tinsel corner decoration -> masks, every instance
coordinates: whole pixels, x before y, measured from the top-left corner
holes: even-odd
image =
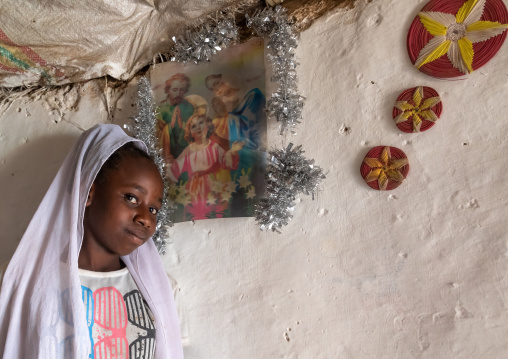
[[[308,159],[303,156],[304,152],[301,145],[294,147],[291,142],[284,150],[276,149],[269,152],[269,162],[266,169],[266,176],[267,186],[265,191],[266,197],[261,199],[255,210],[255,219],[259,224],[261,230],[271,230],[280,233],[279,229],[283,226],[287,225],[291,219],[296,197],[301,194],[312,195],[312,199],[317,192],[320,183],[325,177],[322,169],[314,164],[314,160]]]
[[[382,146],[378,146],[373,148],[368,152],[363,161],[360,170],[362,176],[366,183],[372,188],[378,190],[391,190],[396,188],[402,183],[409,173],[409,164],[408,159],[404,152],[396,147]]]
[[[407,133],[418,132],[422,132],[431,128],[436,122],[440,118],[443,108],[442,102],[437,91],[429,87],[421,86],[409,89],[402,92],[397,99],[393,111],[393,116],[395,123],[400,130]]]
[[[267,8],[257,13],[252,17],[246,15],[247,21],[247,26],[252,28],[258,36],[269,39],[267,46],[270,52],[268,56],[272,71],[271,81],[277,84],[277,89],[272,93],[270,98],[267,102],[267,111],[269,116],[275,118],[279,124],[279,132],[282,136],[288,129],[292,134],[296,134],[296,127],[300,122],[302,116],[303,102],[304,98],[300,95],[297,88],[298,80],[296,70],[297,64],[294,52],[298,45],[297,34],[289,22],[287,17],[286,10],[279,5],[274,8]]]
[[[137,98],[136,103],[139,114],[135,117],[132,125],[124,126],[133,133],[134,137],[144,142],[148,148],[148,152],[157,166],[164,182],[164,189],[163,202],[160,210],[157,215],[157,223],[156,230],[152,238],[160,254],[165,254],[166,238],[169,238],[168,228],[173,225],[171,218],[172,209],[171,209],[167,199],[167,191],[169,187],[169,183],[166,174],[165,165],[155,132],[156,128],[156,105],[151,88],[150,82],[146,77],[142,77],[138,83]]]
[[[502,0],[432,0],[425,5],[411,24],[407,38],[407,47],[410,59],[417,69],[431,76],[439,78],[451,78],[471,73],[487,63],[498,52],[506,37],[508,25],[508,12]]]
[[[272,71],[271,81],[278,85],[277,89],[271,94],[266,106],[268,116],[275,118],[279,123],[280,135],[284,134],[288,129],[291,133],[296,134],[296,127],[302,117],[303,98],[299,93],[297,88],[298,78],[296,72],[296,63],[294,51],[298,47],[297,34],[289,22],[285,9],[278,5],[273,8],[267,8],[257,12],[251,17],[246,14],[247,26],[253,29],[257,35],[269,40],[267,47],[270,52],[268,56]],[[222,49],[236,43],[238,36],[238,30],[232,14],[218,11],[212,23],[206,23],[200,28],[186,31],[185,35],[174,39],[175,45],[171,55],[171,60],[178,62],[190,62],[199,63],[203,61],[209,61],[212,56]]]
[[[232,45],[238,41],[238,29],[235,23],[234,15],[230,12],[220,11],[215,18],[199,27],[196,27],[192,30],[186,30],[185,34],[178,37],[172,38],[175,43],[171,53],[171,61],[182,62],[193,62],[197,64],[206,61],[210,61],[211,57],[219,51]]]

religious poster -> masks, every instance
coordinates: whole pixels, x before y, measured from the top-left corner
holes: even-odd
[[[157,135],[167,166],[167,175],[172,183],[169,190],[170,200],[176,204],[174,222],[204,219],[252,216],[257,199],[263,194],[266,141],[265,82],[263,39],[255,38],[243,44],[234,46],[221,51],[208,63],[197,64],[167,62],[154,66],[150,75],[152,87],[158,108]]]

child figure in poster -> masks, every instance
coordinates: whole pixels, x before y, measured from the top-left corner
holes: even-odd
[[[238,168],[239,160],[238,152],[242,150],[244,142],[235,141],[231,145],[230,151],[226,151],[216,143],[211,141],[210,137],[215,130],[211,119],[203,115],[195,114],[187,121],[185,129],[185,138],[189,143],[178,158],[169,165],[168,176],[176,183],[186,183],[185,187],[190,197],[190,202],[185,204],[184,215],[191,220],[222,217],[236,186],[234,182],[226,181],[217,175],[220,169],[234,170]]]

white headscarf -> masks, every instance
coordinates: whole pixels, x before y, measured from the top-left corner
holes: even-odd
[[[88,358],[88,350],[90,343],[86,317],[78,271],[78,257],[83,237],[83,219],[88,192],[99,170],[110,155],[127,142],[135,141],[138,146],[146,151],[144,143],[127,136],[118,125],[98,125],[83,133],[69,153],[37,210],[5,272],[0,295],[0,355],[4,358]],[[156,329],[156,359],[183,359],[180,331],[171,286],[153,241],[149,240],[129,255],[122,258],[155,317]]]

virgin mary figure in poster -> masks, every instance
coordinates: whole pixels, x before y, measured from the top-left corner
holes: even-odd
[[[164,63],[155,66],[151,73],[151,81],[158,108],[157,136],[167,165],[167,174],[172,182],[169,193],[170,199],[176,206],[174,222],[216,218],[252,216],[257,198],[263,193],[266,143],[265,82],[263,40],[255,38],[246,43],[223,50],[209,63],[199,64]]]

